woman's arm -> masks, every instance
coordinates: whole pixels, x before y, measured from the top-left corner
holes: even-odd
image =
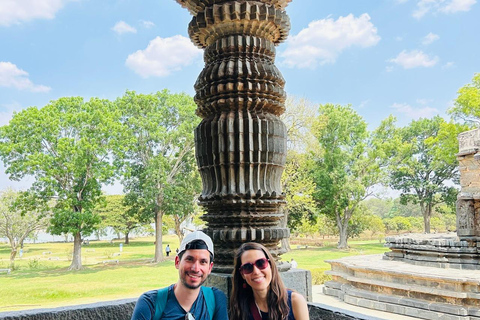
[[[296,292],[292,292],[292,307],[295,320],[309,320],[309,315],[307,303],[304,297],[300,294]]]

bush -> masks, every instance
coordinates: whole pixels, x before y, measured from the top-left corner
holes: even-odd
[[[38,258],[33,258],[35,259],[29,259],[28,265],[30,269],[38,269],[40,266],[40,262]]]
[[[312,269],[311,271],[312,281],[312,285],[319,285],[323,284],[327,281],[333,280],[332,279],[331,275],[324,274],[327,269]]]

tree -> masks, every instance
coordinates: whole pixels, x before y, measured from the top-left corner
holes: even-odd
[[[15,258],[20,247],[22,246],[25,239],[33,234],[35,231],[45,229],[48,224],[48,208],[46,212],[38,209],[34,210],[22,211],[19,201],[21,198],[20,193],[11,189],[7,189],[0,192],[0,237],[6,237],[9,241],[11,249],[10,256],[10,268],[14,269],[14,264]]]
[[[10,179],[18,180],[28,175],[33,176],[35,180],[29,190],[32,201],[47,203],[53,196],[56,200],[48,231],[54,234],[72,234],[74,238],[73,258],[69,269],[82,269],[81,250],[82,234],[91,234],[101,219],[92,211],[102,196],[101,189],[102,184],[110,183],[115,179],[116,169],[110,160],[111,151],[116,147],[115,143],[123,140],[115,135],[122,133],[118,112],[110,101],[93,98],[86,102],[80,97],[65,97],[51,102],[42,108],[31,107],[14,115],[9,124],[0,128],[0,155],[6,167],[6,173],[10,175]]]
[[[397,143],[393,150],[390,168],[390,187],[401,192],[400,199],[402,204],[412,203],[419,204],[424,220],[424,231],[430,233],[430,222],[433,207],[437,204],[447,200],[454,191],[454,187],[446,185],[447,181],[458,181],[457,159],[455,155],[458,150],[457,134],[467,129],[465,126],[449,123],[437,116],[431,119],[422,119],[412,122],[407,126],[396,131]]]
[[[139,221],[137,216],[130,213],[127,206],[124,203],[125,195],[107,195],[104,202],[97,204],[94,211],[102,220],[102,221],[99,227],[103,229],[104,228],[111,227],[115,232],[124,234],[125,238],[124,243],[129,245],[129,236],[132,231],[141,227],[143,227],[141,221]]]
[[[475,73],[471,84],[468,84],[459,89],[457,97],[454,102],[454,106],[448,111],[454,118],[464,120],[468,124],[475,123],[478,127],[480,124],[480,73]]]
[[[173,210],[178,213],[185,209],[186,203],[193,203],[193,193],[190,188],[198,185],[194,179],[198,179],[198,175],[192,174],[192,170],[196,171],[194,164],[194,130],[197,120],[195,113],[195,104],[192,98],[185,94],[171,94],[167,89],[153,94],[138,94],[133,91],[127,91],[124,96],[116,100],[116,104],[122,112],[122,121],[127,128],[128,138],[122,142],[126,147],[126,153],[117,154],[116,161],[121,162],[124,169],[123,183],[126,195],[125,202],[140,216],[142,221],[155,221],[155,262],[163,261],[162,238],[162,219],[164,214],[171,214]]]
[[[305,150],[315,153],[319,153],[318,143],[312,133],[312,126],[314,122],[312,115],[315,111],[312,103],[304,99],[289,98],[286,103],[286,111],[281,117],[287,128],[287,143],[289,151],[287,157],[285,168],[282,175],[282,188],[286,196],[286,205],[283,209],[283,217],[280,223],[282,227],[289,227],[294,233],[302,225],[304,220],[314,226],[318,214],[312,194],[315,189],[315,185],[310,175],[309,164],[309,157]],[[286,238],[282,240],[282,246],[285,250],[290,251],[289,239]]]
[[[327,104],[320,106],[317,122],[314,128],[314,133],[323,151],[320,155],[314,155],[314,162],[312,176],[316,185],[314,197],[321,211],[335,219],[339,232],[340,241],[337,248],[348,248],[348,227],[352,216],[360,203],[373,193],[373,186],[380,182],[382,177],[381,160],[378,147],[382,144],[375,141],[376,136],[369,133],[365,121],[349,106],[342,106]]]

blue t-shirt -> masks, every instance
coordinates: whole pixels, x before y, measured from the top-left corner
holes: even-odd
[[[137,301],[131,320],[152,320],[155,313],[155,308],[158,290],[151,290],[141,295]],[[168,289],[168,299],[162,316],[161,317],[162,320],[184,320],[186,313],[177,300],[173,289],[174,285],[170,285]],[[213,320],[228,320],[226,296],[223,292],[216,288],[212,288],[215,299],[215,309],[213,317]],[[202,290],[200,290],[197,298],[189,311],[192,313],[196,320],[210,320],[206,303]]]

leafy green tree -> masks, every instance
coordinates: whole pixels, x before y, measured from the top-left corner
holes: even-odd
[[[113,182],[117,170],[110,160],[111,152],[116,147],[115,143],[122,140],[115,135],[122,132],[117,111],[114,104],[107,100],[93,98],[86,102],[80,97],[65,97],[51,102],[42,108],[30,107],[14,115],[9,124],[0,128],[0,155],[6,167],[6,173],[10,175],[10,179],[18,180],[26,176],[33,176],[35,180],[29,190],[36,196],[31,198],[45,203],[55,196],[56,202],[48,231],[54,234],[72,234],[74,238],[73,258],[69,269],[82,269],[81,251],[82,234],[91,234],[100,220],[99,216],[93,213],[93,209],[102,196],[101,190],[102,184]]]
[[[457,97],[454,102],[454,106],[448,111],[454,118],[464,120],[468,124],[476,124],[477,128],[480,124],[480,73],[475,73],[471,84],[468,84],[459,89]]]
[[[340,241],[337,248],[347,248],[348,230],[349,222],[360,203],[373,193],[373,187],[382,180],[382,167],[383,155],[379,153],[382,145],[377,139],[381,134],[370,134],[367,129],[367,123],[349,106],[342,106],[327,104],[320,106],[317,122],[314,128],[314,133],[323,151],[319,154],[314,155],[314,164],[312,168],[312,176],[316,185],[316,189],[313,195],[321,211],[335,219],[339,232]]]
[[[192,98],[185,94],[172,94],[166,90],[152,94],[138,94],[133,91],[127,91],[124,96],[116,100],[116,104],[122,112],[122,122],[127,128],[128,138],[122,141],[128,151],[117,155],[116,161],[122,163],[124,170],[123,183],[126,196],[125,201],[139,216],[141,221],[155,221],[155,236],[156,240],[154,261],[159,262],[163,260],[162,239],[162,219],[164,214],[192,212],[186,209],[193,201],[193,193],[190,188],[194,188],[199,184],[194,180],[199,178],[192,173],[194,167],[194,129],[198,120],[195,115],[195,104]]]
[[[8,188],[0,192],[0,237],[6,237],[8,240],[11,248],[10,255],[10,268],[14,269],[14,264],[16,256],[25,239],[30,236],[36,231],[46,229],[48,225],[48,208],[44,211],[39,208],[35,210],[30,210],[22,211],[22,204],[20,202],[22,198],[20,193]]]
[[[419,204],[424,220],[424,231],[430,233],[430,221],[434,206],[444,201],[454,193],[454,187],[446,185],[446,181],[459,181],[456,156],[458,149],[457,135],[467,128],[464,126],[448,123],[438,115],[431,119],[422,119],[412,122],[407,126],[396,131],[396,138],[397,144],[393,150],[392,159],[390,167],[390,187],[401,192],[400,198],[402,204],[412,203]]]
[[[102,221],[99,227],[103,229],[109,227],[111,227],[116,233],[123,234],[125,238],[125,244],[129,244],[129,236],[131,232],[142,227],[144,224],[137,218],[139,217],[130,213],[129,209],[124,203],[125,195],[107,195],[104,202],[97,204],[94,211],[102,220]]]
[[[307,156],[306,154],[298,153],[291,150],[287,156],[287,160],[284,172],[282,176],[282,180],[283,190],[286,195],[286,210],[288,213],[287,224],[290,229],[294,232],[299,225],[306,219],[306,223],[315,224],[318,211],[313,197],[313,193],[315,190],[315,184],[310,174]]]

